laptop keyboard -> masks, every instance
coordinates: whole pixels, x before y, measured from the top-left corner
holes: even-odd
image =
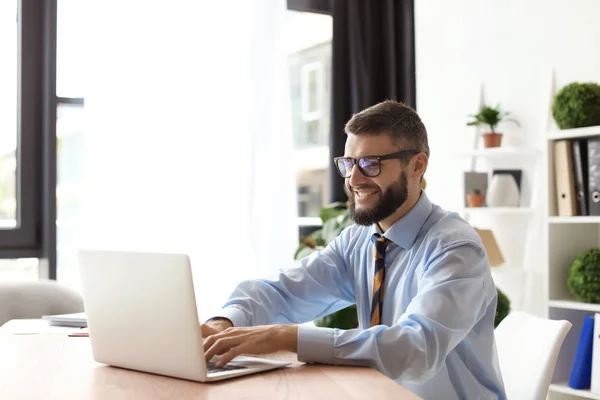
[[[211,361],[207,363],[207,367],[208,373],[212,373],[228,371],[243,369],[244,369],[248,368],[245,366],[227,365],[227,364],[221,367],[216,367],[216,362]]]

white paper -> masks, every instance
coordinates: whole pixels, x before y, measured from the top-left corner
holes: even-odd
[[[87,332],[87,329],[84,329],[76,327],[54,326],[50,325],[47,320],[39,319],[18,319],[14,320],[10,320],[0,327],[0,336],[13,335],[49,334],[66,334],[74,332]]]
[[[591,386],[590,391],[596,394],[600,394],[600,313],[596,313],[594,317],[594,325],[593,348],[592,360],[591,379]]]

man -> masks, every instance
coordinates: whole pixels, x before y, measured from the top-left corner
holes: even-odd
[[[216,354],[223,354],[220,366],[240,354],[263,354],[281,350],[297,352],[299,361],[330,364],[363,365],[373,367],[425,399],[502,399],[506,397],[499,368],[494,338],[494,323],[497,295],[485,250],[477,233],[462,218],[433,204],[419,187],[428,164],[429,150],[426,129],[414,110],[399,102],[385,101],[354,115],[346,126],[347,138],[344,157],[335,158],[336,167],[345,180],[350,199],[350,212],[355,224],[347,228],[323,250],[304,258],[297,267],[279,273],[273,278],[241,282],[218,316],[202,325],[205,341],[205,355],[208,360]],[[297,325],[331,313],[357,303],[359,325],[357,329],[343,330]]]

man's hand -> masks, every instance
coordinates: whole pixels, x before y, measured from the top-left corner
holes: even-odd
[[[207,363],[215,355],[222,355],[221,359],[216,363],[217,367],[221,367],[238,355],[243,354],[266,354],[278,351],[288,351],[297,352],[297,340],[298,330],[297,326],[291,325],[273,325],[269,326],[246,327],[236,328],[229,328],[223,331],[209,336],[205,338],[204,343],[205,356]]]
[[[210,336],[221,332],[233,326],[229,320],[222,319],[217,320],[210,320],[203,324],[201,326],[202,335],[205,339]]]

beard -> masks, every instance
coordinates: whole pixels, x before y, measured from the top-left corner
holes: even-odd
[[[349,190],[350,203],[349,208],[350,216],[356,224],[367,226],[371,225],[385,219],[390,216],[401,206],[406,202],[408,195],[408,185],[406,172],[402,172],[399,180],[390,185],[385,192],[381,193],[381,189],[377,187],[379,191],[379,202],[373,207],[366,209],[356,209],[355,198],[355,193],[351,190]]]

